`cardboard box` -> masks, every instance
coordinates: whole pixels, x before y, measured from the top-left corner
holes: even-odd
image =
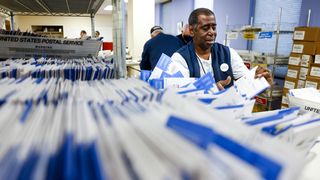
[[[268,64],[264,64],[252,62],[251,65],[251,69],[257,66],[260,66],[266,68],[268,67]]]
[[[300,67],[298,66],[294,66],[290,65],[288,66],[287,77],[294,78],[298,78],[299,77]]]
[[[320,52],[316,54],[315,57],[314,63],[316,64],[320,64]]]
[[[316,64],[320,64],[320,44],[318,44],[316,52],[315,59],[314,63]]]
[[[285,88],[283,88],[283,95],[287,95],[289,93],[289,89]]]
[[[309,73],[309,71],[310,69],[305,67],[301,67],[300,70],[299,75],[299,79],[304,80],[306,80],[306,78]]]
[[[293,39],[295,40],[308,41],[320,41],[320,28],[318,27],[296,27],[294,31]]]
[[[281,109],[285,109],[289,107],[287,104],[281,104]]]
[[[314,56],[310,55],[303,54],[301,57],[301,59],[300,66],[305,67],[310,67],[310,64],[312,64],[314,60]]]
[[[273,84],[272,89],[271,91],[271,87],[260,94],[259,95],[259,96],[264,97],[271,97],[271,94],[273,98],[277,97],[281,97],[283,92],[282,93],[283,89],[283,86],[275,85],[274,86]]]
[[[282,100],[282,104],[287,105],[288,107],[289,101],[287,95],[289,91],[289,89],[284,88],[283,91]]]
[[[318,64],[311,64],[310,71],[309,75],[312,76],[316,77],[320,77],[320,65]]]
[[[284,85],[284,88],[290,89],[294,89],[297,88],[298,79],[290,78],[291,77],[286,77]]]
[[[305,86],[305,80],[303,80],[299,79],[297,85],[297,89],[304,88]]]
[[[288,107],[289,101],[287,96],[282,96],[282,99],[281,104],[287,105]]]
[[[288,65],[289,63],[289,65],[300,66],[302,54],[292,53],[291,53],[289,57]]]
[[[303,54],[291,53],[289,57],[289,59],[288,64],[290,65],[306,67],[310,67],[310,63],[311,65],[314,61],[314,57],[313,55]],[[319,53],[319,57],[320,59],[320,55]]]
[[[301,54],[314,55],[316,54],[317,46],[320,43],[318,42],[312,42],[298,41],[294,41],[294,43],[292,49],[292,53],[297,53]]]
[[[305,84],[306,89],[308,87],[314,87],[312,88],[320,89],[320,78],[309,76],[307,76]]]

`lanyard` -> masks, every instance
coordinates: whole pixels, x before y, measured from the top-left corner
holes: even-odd
[[[200,63],[202,69],[204,73],[205,76],[206,72],[203,66],[203,64],[200,59],[198,55],[196,54],[197,59]],[[210,59],[209,58],[209,60],[210,60]]]

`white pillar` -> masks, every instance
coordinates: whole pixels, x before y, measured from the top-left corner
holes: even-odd
[[[93,13],[90,14],[91,24],[91,37],[94,38],[95,38],[95,17]]]
[[[128,27],[127,31],[128,39],[128,43],[127,43],[130,53],[132,56],[133,60],[136,60],[141,59],[141,54],[143,50],[143,47],[146,41],[150,39],[150,30],[155,24],[155,0],[128,0],[127,9]]]
[[[194,9],[201,8],[207,8],[213,11],[214,4],[214,0],[194,0]]]

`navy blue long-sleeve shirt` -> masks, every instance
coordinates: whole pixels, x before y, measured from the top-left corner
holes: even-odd
[[[187,36],[183,37],[182,34],[180,34],[176,36],[183,44],[183,45],[187,45],[192,39],[192,37],[191,36]]]
[[[140,69],[143,70],[153,70],[157,63],[162,53],[163,53],[171,57],[174,52],[175,52],[183,46],[182,42],[176,37],[168,34],[160,33],[155,37],[149,40],[145,43],[142,55],[142,59],[140,63]]]

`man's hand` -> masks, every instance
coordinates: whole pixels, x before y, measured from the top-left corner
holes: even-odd
[[[255,78],[258,78],[263,77],[267,80],[270,85],[274,84],[273,83],[273,80],[271,74],[268,69],[260,66],[258,66],[258,67],[255,74]]]
[[[216,83],[218,87],[219,90],[224,90],[224,87],[230,84],[231,82],[231,77],[229,76],[226,78],[228,79],[222,80]]]

